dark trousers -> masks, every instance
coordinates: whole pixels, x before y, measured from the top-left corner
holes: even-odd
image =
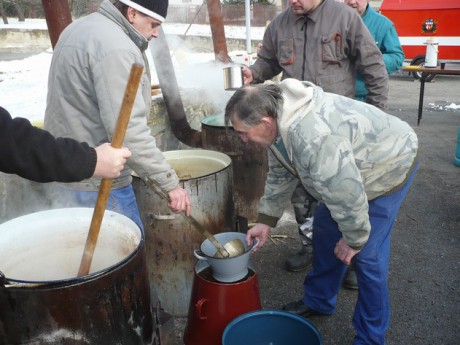
[[[293,206],[296,220],[298,227],[299,235],[301,243],[304,246],[311,244],[312,234],[312,224],[313,216],[318,204],[317,200],[307,192],[300,182],[299,182],[291,197],[291,202]]]

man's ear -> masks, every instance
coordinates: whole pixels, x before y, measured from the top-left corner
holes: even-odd
[[[137,12],[138,11],[133,8],[128,6],[126,14],[127,18],[127,20],[131,23],[129,24],[133,24],[134,20],[135,15],[136,17]]]
[[[269,128],[273,127],[275,119],[271,117],[262,117],[260,120],[263,125],[268,128]]]

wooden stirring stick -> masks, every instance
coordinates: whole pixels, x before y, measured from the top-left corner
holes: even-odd
[[[90,268],[100,229],[113,179],[102,179],[97,200],[93,214],[89,231],[84,250],[77,277],[88,275]],[[121,148],[123,143],[139,84],[143,69],[141,64],[135,62],[132,66],[118,118],[111,144],[113,148]]]

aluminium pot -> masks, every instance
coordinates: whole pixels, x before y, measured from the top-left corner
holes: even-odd
[[[244,252],[239,255],[226,258],[219,257],[215,257],[217,250],[207,238],[200,246],[200,251],[195,250],[194,253],[195,257],[200,260],[208,261],[211,268],[214,279],[220,282],[228,283],[232,283],[240,280],[247,276],[248,272],[248,268],[251,252],[260,244],[258,239],[249,246],[246,244],[246,233],[226,232],[224,233],[220,233],[215,235],[216,240],[223,245],[233,240],[239,240],[243,244]]]
[[[150,290],[147,275],[143,234],[135,223],[123,215],[106,210],[102,223],[90,271],[86,276],[76,277],[81,260],[93,213],[93,208],[67,208],[39,212],[13,219],[0,225],[0,333],[0,344],[32,344],[36,345],[65,344],[150,344],[153,336],[153,322],[150,299]]]

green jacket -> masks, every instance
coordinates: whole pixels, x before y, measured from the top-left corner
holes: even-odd
[[[369,30],[382,54],[386,69],[389,75],[401,69],[404,61],[404,54],[394,25],[388,18],[377,12],[368,4],[367,8],[362,18],[366,26]],[[365,99],[368,93],[363,76],[359,73],[357,73],[356,80],[356,97],[363,98]]]
[[[269,153],[269,169],[264,193],[259,206],[259,222],[274,226],[284,210],[299,179],[310,194],[327,206],[340,229],[347,244],[355,248],[360,248],[366,243],[370,230],[368,211],[368,201],[398,189],[405,181],[416,158],[418,146],[417,135],[407,123],[368,104],[330,93],[325,93],[320,87],[293,79],[286,79],[279,84],[283,91],[284,105],[281,115],[278,120],[279,138],[284,144],[288,159],[283,159],[282,153],[273,144]]]

